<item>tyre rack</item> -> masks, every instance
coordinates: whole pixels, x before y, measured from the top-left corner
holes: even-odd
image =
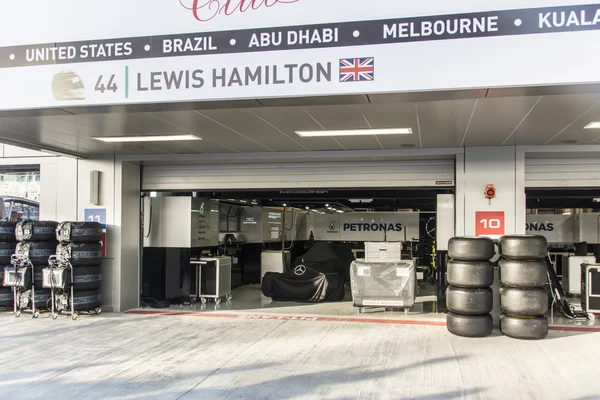
[[[51,255],[48,261],[49,267],[44,270],[43,281],[43,287],[51,290],[51,307],[52,319],[56,320],[59,314],[66,314],[71,316],[72,320],[77,320],[77,315],[74,304],[74,279],[73,268],[68,259],[61,255]],[[64,307],[57,310],[59,303]],[[69,275],[64,276],[65,272]],[[66,293],[66,299],[63,297]]]
[[[13,254],[11,257],[11,266],[5,268],[4,275],[4,286],[12,287],[13,291],[13,311],[16,318],[20,317],[23,312],[31,313],[34,319],[39,318],[39,312],[36,308],[35,301],[35,289],[34,285],[35,275],[34,267],[30,260],[27,256],[19,254]],[[22,299],[27,299],[27,303],[22,308]],[[22,296],[26,293],[30,293],[26,297]],[[30,301],[31,307],[27,307]],[[26,282],[28,278],[31,282]],[[30,278],[27,277],[30,273]]]

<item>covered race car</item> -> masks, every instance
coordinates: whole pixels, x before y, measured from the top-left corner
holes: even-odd
[[[262,291],[265,296],[270,298],[275,301],[284,301],[307,302],[311,303],[343,301],[345,293],[344,281],[339,274],[325,274],[314,269],[301,265],[297,265],[291,272],[281,273],[267,272],[263,278],[262,283]]]
[[[345,244],[332,244],[324,242],[316,242],[313,247],[304,254],[296,259],[292,265],[292,268],[299,265],[303,265],[316,271],[326,274],[335,273],[339,274],[345,283],[350,282],[350,268],[351,264],[355,259],[350,246]]]

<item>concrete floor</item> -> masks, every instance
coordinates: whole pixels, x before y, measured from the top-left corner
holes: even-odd
[[[425,288],[421,290],[421,297],[417,298],[417,302],[413,308],[406,313],[398,310],[386,310],[382,308],[366,309],[362,315],[353,306],[351,293],[347,293],[345,301],[328,303],[310,304],[287,302],[276,302],[263,296],[259,285],[251,285],[238,288],[233,291],[233,300],[229,303],[223,302],[217,306],[212,299],[205,306],[199,302],[193,305],[173,306],[167,309],[160,309],[159,312],[192,313],[225,313],[233,315],[250,316],[264,315],[279,316],[301,316],[350,318],[358,320],[396,320],[403,321],[407,320],[429,322],[441,322],[445,323],[446,315],[438,311],[434,296],[431,288]],[[558,327],[565,327],[600,328],[600,318],[593,320],[572,320],[555,313],[552,325]]]
[[[597,360],[600,356],[600,333],[552,331],[546,340],[533,342],[513,340],[498,334],[482,339],[470,339],[453,336],[442,326],[423,326],[404,324],[267,320],[248,318],[215,318],[205,313],[179,315],[168,313],[164,315],[104,314],[100,316],[80,317],[76,322],[63,317],[53,322],[46,313],[37,320],[5,314],[0,316],[0,393],[2,399],[156,399],[278,399],[510,399],[579,400],[600,398],[600,388],[597,384]]]

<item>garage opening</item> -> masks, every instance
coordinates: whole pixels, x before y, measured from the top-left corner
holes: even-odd
[[[595,302],[597,297],[594,292],[600,289],[589,287],[589,281],[586,288],[586,279],[585,264],[593,264],[600,261],[600,191],[596,188],[545,188],[541,187],[526,189],[527,204],[526,229],[527,234],[543,235],[549,243],[550,257],[557,276],[561,283],[570,306],[578,310],[585,308],[585,303],[590,301]],[[558,315],[558,322],[564,317]]]
[[[439,201],[451,205],[449,214],[445,213],[444,235],[451,236],[454,229],[453,195],[455,189],[447,183],[445,187],[298,189],[239,189],[183,191],[143,191],[143,231],[142,304],[156,307],[175,307],[191,305],[192,309],[269,310],[286,310],[294,306],[294,312],[342,315],[357,313],[353,300],[350,268],[353,261],[366,259],[365,249],[371,243],[390,243],[389,251],[398,248],[397,260],[409,261],[415,270],[414,305],[383,307],[389,309],[411,309],[412,313],[436,312],[438,293],[443,284],[444,275],[438,267],[445,253],[437,250]],[[265,274],[293,275],[299,265],[324,274],[326,289],[313,282],[286,280],[278,286],[276,296],[265,288]],[[225,285],[226,295],[215,299],[213,295],[219,285]],[[393,284],[395,278],[390,276],[386,283]],[[222,275],[217,278],[217,269]]]

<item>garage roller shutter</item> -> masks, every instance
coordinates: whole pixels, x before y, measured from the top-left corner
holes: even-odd
[[[563,158],[558,157],[556,158],[534,158],[525,160],[525,186],[528,187],[598,187],[600,180],[600,158],[583,157]]]
[[[454,186],[455,160],[409,160],[411,161],[310,163],[210,165],[143,166],[142,171],[142,190],[149,191],[171,190],[176,191],[184,190],[241,189],[352,188],[365,188]]]

